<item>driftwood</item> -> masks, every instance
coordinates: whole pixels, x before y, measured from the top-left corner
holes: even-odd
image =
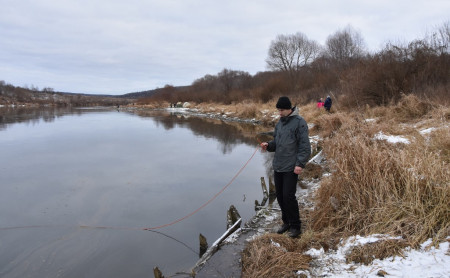
[[[232,204],[227,212],[227,231],[213,243],[211,247],[210,247],[204,252],[201,251],[200,258],[192,270],[194,273],[198,269],[219,249],[219,245],[229,236],[241,227],[242,219],[236,208]],[[207,248],[206,238],[200,234],[200,247],[202,251],[202,236]]]
[[[193,269],[194,271],[203,265],[219,248],[220,243],[221,243],[229,236],[237,230],[241,226],[242,220],[243,219],[239,218],[234,225],[227,230],[220,238],[216,240],[213,244],[203,255],[197,263]]]

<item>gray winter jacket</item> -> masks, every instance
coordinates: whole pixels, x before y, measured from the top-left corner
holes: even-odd
[[[275,127],[274,135],[274,139],[268,143],[267,151],[275,152],[273,163],[273,169],[277,172],[289,172],[294,171],[295,165],[304,168],[311,154],[311,147],[309,139],[307,122],[298,114],[298,109],[296,108],[288,117],[281,118]]]

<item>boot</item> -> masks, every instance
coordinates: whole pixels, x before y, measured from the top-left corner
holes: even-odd
[[[295,228],[293,227],[289,229],[289,234],[288,232],[289,237],[294,238],[298,237],[301,233],[301,232],[300,228]]]
[[[290,226],[289,224],[283,224],[277,231],[278,234],[282,234],[289,230]]]

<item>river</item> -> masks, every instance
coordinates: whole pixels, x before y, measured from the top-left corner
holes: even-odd
[[[253,124],[235,123],[196,117],[165,111],[125,111],[108,108],[50,109],[0,108],[0,277],[151,277],[156,266],[166,275],[173,275],[178,272],[189,272],[199,258],[199,234],[205,235],[210,245],[226,231],[226,210],[233,204],[246,222],[255,214],[254,204],[263,198],[259,177],[267,177],[268,154],[257,151],[256,129]],[[233,178],[251,157],[249,162],[237,177]],[[223,192],[209,203],[207,203],[224,188]]]

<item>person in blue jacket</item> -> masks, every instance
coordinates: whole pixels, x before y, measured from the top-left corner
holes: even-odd
[[[324,106],[327,112],[331,112],[330,111],[332,104],[332,100],[330,96],[327,96],[327,97],[324,103]]]
[[[263,151],[275,152],[273,161],[274,179],[275,184],[277,201],[281,209],[283,225],[278,229],[277,233],[282,234],[289,230],[289,236],[295,238],[301,234],[301,223],[298,203],[295,195],[297,187],[298,176],[302,171],[308,161],[311,154],[311,147],[308,132],[308,127],[306,121],[300,116],[296,107],[292,107],[291,100],[284,96],[279,98],[276,107],[279,111],[280,119],[275,127],[273,140],[268,142],[264,142],[260,144]]]

